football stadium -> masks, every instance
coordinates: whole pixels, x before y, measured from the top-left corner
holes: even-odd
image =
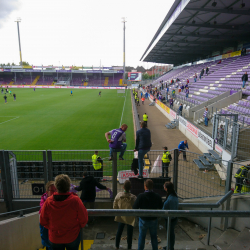
[[[0,162],[0,249],[60,250],[161,249],[167,250],[180,249],[237,250],[250,249],[250,155],[250,81],[248,77],[250,65],[250,2],[245,0],[173,0],[159,25],[152,26],[153,34],[137,60],[143,65],[136,68],[125,65],[125,42],[139,44],[129,36],[125,40],[126,18],[122,18],[123,32],[123,66],[84,66],[52,64],[30,65],[22,60],[19,25],[22,20],[17,19],[20,64],[0,63],[1,112],[0,117],[1,139]],[[102,43],[110,43],[107,39]]]

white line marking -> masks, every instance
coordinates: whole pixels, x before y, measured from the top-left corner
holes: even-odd
[[[20,117],[15,117],[15,118],[5,121],[1,123],[0,124],[3,124],[12,120],[19,118]]]
[[[121,118],[119,129],[121,127],[122,121],[124,110],[125,105],[126,101],[127,90],[125,90],[126,92],[124,103],[123,109],[121,117]]]

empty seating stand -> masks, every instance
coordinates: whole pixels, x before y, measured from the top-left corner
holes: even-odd
[[[213,150],[209,150],[209,153],[204,153],[203,156],[199,156],[199,159],[194,159],[193,161],[198,167],[200,171],[209,170],[213,170],[215,166],[213,165],[216,164],[220,164],[221,162],[221,157]]]
[[[168,129],[173,129],[178,127],[179,123],[180,122],[176,119],[173,120],[175,121],[172,121],[169,123],[165,125]]]

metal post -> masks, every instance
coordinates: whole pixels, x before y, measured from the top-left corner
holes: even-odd
[[[227,175],[226,182],[225,193],[227,193],[231,190],[232,174],[233,166],[233,162],[231,161],[228,162],[227,171]],[[228,217],[225,217],[224,225],[224,229],[225,231],[228,227]],[[230,210],[230,200],[232,199],[228,199],[226,202],[226,210]]]
[[[223,149],[226,149],[227,141],[228,127],[228,119],[226,119],[225,122],[224,130],[223,145]]]
[[[53,172],[52,157],[52,151],[48,150],[47,153],[48,166],[47,164],[48,168],[48,181],[52,181],[53,179]]]
[[[122,21],[124,25],[123,29],[124,33],[123,49],[123,72],[124,70],[123,77],[123,84],[125,81],[125,28],[126,30],[125,25],[126,21],[124,16],[122,19],[124,19]]]
[[[0,165],[1,173],[2,183],[4,198],[8,212],[13,210],[12,201],[13,196],[11,179],[11,175],[10,171],[9,160],[8,151],[1,151],[0,154]]]
[[[171,227],[170,229],[171,225],[171,217],[168,217],[167,232],[167,250],[170,250],[170,235]]]
[[[21,18],[18,18],[17,21],[14,22],[17,22],[18,38],[19,42],[19,47],[20,61],[20,65],[22,66],[23,65],[22,60],[21,46],[20,37],[19,26],[19,22],[21,22]]]
[[[175,191],[177,192],[178,182],[178,159],[179,153],[178,149],[175,149],[174,152],[174,163],[173,178],[173,182]]]
[[[208,246],[210,241],[210,237],[211,225],[212,217],[209,217],[208,230],[207,240],[207,244]],[[210,210],[212,211],[212,207]]]
[[[48,181],[48,173],[47,162],[46,151],[43,151],[43,161],[44,175],[44,183],[46,184]]]
[[[112,185],[113,197],[115,198],[117,194],[117,152],[113,152],[113,156],[111,157],[113,157],[112,166]]]

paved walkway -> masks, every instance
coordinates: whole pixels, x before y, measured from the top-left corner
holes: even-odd
[[[183,133],[177,129],[168,129],[164,126],[171,121],[165,117],[158,109],[156,106],[149,106],[150,102],[149,100],[145,100],[145,102],[143,106],[140,102],[140,104],[137,108],[139,115],[141,121],[142,121],[142,117],[145,112],[146,112],[149,118],[148,121],[148,128],[150,129],[151,133],[152,141],[153,145],[151,149],[152,150],[162,150],[162,147],[167,146],[169,150],[173,149],[178,147],[180,141],[187,139]],[[202,154],[202,152],[191,142],[193,141],[188,140],[189,150],[196,153]]]

